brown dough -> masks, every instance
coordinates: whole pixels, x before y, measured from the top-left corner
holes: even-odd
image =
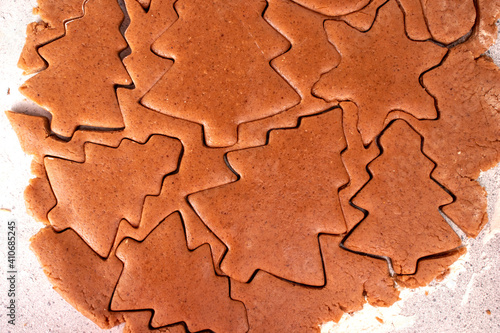
[[[149,56],[149,45],[152,39],[149,35],[149,22],[133,2],[129,2],[132,20],[126,36],[132,50],[132,54],[125,59],[127,68],[132,74],[136,90],[118,89],[118,95],[124,118],[126,135],[138,141],[144,140],[145,136],[152,132],[179,137],[185,148],[182,162],[178,173],[170,177],[158,197],[154,196],[146,197],[140,230],[134,230],[125,223],[122,236],[132,231],[132,235],[145,235],[163,219],[166,213],[180,210],[184,215],[189,248],[193,249],[204,243],[211,243],[215,264],[219,261],[226,248],[203,224],[185,201],[185,195],[204,189],[235,181],[235,175],[224,165],[223,156],[227,149],[211,149],[203,146],[201,128],[197,125],[178,119],[160,115],[137,105],[135,99],[140,99],[142,92],[147,85],[141,82],[155,82],[154,73],[145,71],[139,82],[134,74],[142,71],[143,64],[139,61],[128,61],[128,59],[142,59]],[[258,122],[242,124],[244,134],[235,149],[264,144],[266,128],[279,127],[285,122],[290,126],[296,126],[299,111],[288,117],[283,113],[265,120],[262,126]],[[297,82],[305,82],[301,87],[310,100],[318,101],[313,109],[311,103],[301,108],[303,111],[316,112],[327,108],[326,103],[309,95],[311,86],[319,77],[322,69],[308,80],[300,80],[301,70],[305,68],[300,63],[301,52],[290,59],[288,67]],[[320,19],[314,22],[317,33],[324,36],[323,49],[319,49],[318,58],[324,58],[322,54],[328,51],[337,56],[333,46],[328,42],[322,26],[323,17],[313,14]],[[307,41],[308,37],[294,25],[284,30],[296,37],[291,41],[300,45],[303,40]],[[276,12],[275,18],[280,18],[286,3],[276,1],[266,10],[266,16]],[[297,17],[302,12],[310,13],[297,5],[292,4],[296,9],[289,12],[292,17]],[[147,15],[163,17],[160,13],[155,14],[154,8],[161,8],[153,1]],[[303,52],[311,52],[317,44],[308,43]],[[277,64],[282,66],[288,61],[277,58]],[[256,132],[263,135],[257,139]],[[327,63],[327,58],[322,62]]]
[[[310,11],[292,2],[284,0],[270,0],[264,17],[271,25],[289,40],[292,46],[290,50],[272,61],[276,69],[299,93],[302,99],[310,97],[313,84],[319,80],[321,74],[328,72],[340,62],[340,55],[329,42],[323,26],[323,22],[327,17]]]
[[[320,115],[303,118],[298,129],[277,130],[270,133],[269,145],[230,152],[227,156],[228,162],[240,176],[239,180],[230,184],[189,195],[189,200],[204,222],[228,247],[228,251],[221,264],[221,269],[232,278],[244,282],[250,279],[255,270],[261,269],[289,280],[310,285],[324,285],[324,276],[317,238],[319,233],[342,233],[346,231],[338,196],[338,189],[347,183],[348,179],[339,154],[346,147],[341,125],[341,111],[337,109]]]
[[[118,148],[114,148],[92,144],[85,144],[86,162],[81,163],[49,157],[45,158],[45,165],[49,179],[58,202],[55,208],[49,212],[49,220],[56,229],[60,230],[70,227],[74,230],[102,257],[107,257],[115,237],[120,219],[125,218],[136,226],[139,222],[145,195],[157,195],[164,176],[176,169],[181,149],[180,141],[171,138],[155,135],[150,138],[144,145],[128,140],[123,140]]]
[[[423,9],[421,0],[398,0],[398,2],[403,9],[404,13],[405,26],[408,37],[413,40],[424,41],[432,38],[427,25]]]
[[[70,148],[68,146],[65,141],[61,140],[54,136],[51,136],[50,128],[48,119],[44,117],[34,116],[27,115],[10,111],[7,111],[6,114],[19,139],[22,148],[24,152],[34,157],[38,162],[43,162],[43,158],[47,155],[54,155],[75,160],[80,160],[79,157],[83,157],[83,148],[79,147],[74,151]]]
[[[350,204],[351,198],[369,181],[370,177],[366,169],[366,165],[373,160],[379,155],[380,151],[374,142],[368,147],[364,147],[360,134],[356,127],[358,122],[358,108],[353,102],[342,102],[340,105],[343,111],[343,129],[347,143],[347,147],[346,151],[342,152],[341,157],[345,167],[349,175],[349,184],[344,188],[339,191],[339,195],[348,231],[352,229],[355,225],[363,219],[364,213]]]
[[[122,89],[118,91],[118,95],[126,126],[125,130],[127,137],[140,141],[152,132],[180,138],[183,145],[183,151],[182,160],[176,173],[172,175],[163,183],[159,195],[146,197],[144,202],[140,234],[145,236],[160,222],[171,213],[178,210],[183,214],[185,222],[189,248],[193,249],[207,242],[211,245],[215,263],[218,263],[225,250],[225,246],[210,232],[193,211],[186,200],[187,195],[203,189],[228,183],[235,180],[236,176],[227,168],[223,157],[225,150],[206,147],[203,143],[201,126],[181,119],[161,115],[138,104],[135,90]]]
[[[31,171],[35,177],[31,179],[29,184],[26,188],[24,194],[25,203],[27,211],[34,219],[46,225],[50,225],[48,218],[48,213],[57,203],[57,202],[48,179],[43,163],[32,160]]]
[[[424,138],[423,152],[438,165],[432,176],[456,196],[454,203],[446,206],[442,209],[468,236],[475,237],[487,222],[486,205],[486,192],[476,181],[481,170],[488,170],[500,162],[500,109],[500,71],[491,60],[483,57],[475,60],[470,52],[462,52],[453,50],[442,66],[424,75],[424,85],[437,100],[440,117],[437,121],[417,121],[402,113],[394,113],[389,119],[401,117],[407,119]]]
[[[146,311],[134,312],[109,312],[109,306],[110,300],[123,267],[122,263],[113,255],[105,261],[101,258],[86,245],[84,241],[71,230],[67,230],[61,233],[56,233],[50,228],[44,228],[31,239],[31,248],[37,256],[46,274],[57,292],[75,308],[104,329],[108,329],[125,321],[124,333],[142,333],[151,332],[180,333],[185,332],[183,325],[177,325],[157,330],[148,330],[148,323],[151,317],[151,313]]]
[[[320,75],[330,70],[337,65],[340,60],[339,54],[328,40],[323,27],[323,22],[326,17],[287,0],[270,0],[264,15],[265,20],[290,41],[292,47],[286,52],[271,61],[272,66],[294,87],[301,97],[300,103],[294,107],[286,111],[267,118],[241,124],[238,130],[238,142],[234,149],[263,145],[266,143],[268,131],[275,128],[296,127],[299,117],[318,113],[331,107],[337,103],[329,103],[311,95],[312,85],[319,80]]]
[[[227,278],[215,275],[208,245],[203,246],[193,251],[188,251],[180,214],[176,213],[170,216],[151,232],[145,240],[138,242],[131,239],[124,240],[118,248],[116,254],[124,263],[124,269],[121,275],[112,300],[111,309],[116,310],[153,309],[154,313],[151,323],[154,328],[184,321],[191,332],[210,329],[216,332],[246,332],[248,328],[245,308],[242,303],[229,299],[229,282]]]
[[[177,19],[172,0],[153,0],[147,13],[133,0],[126,0],[127,10],[131,15],[131,22],[125,36],[131,48],[131,54],[123,60],[134,81],[134,89],[118,89],[117,93],[125,124],[124,135],[138,141],[144,141],[152,132],[179,138],[184,146],[183,157],[177,173],[168,178],[168,182],[164,183],[159,196],[150,196],[145,199],[143,213],[139,230],[134,230],[128,223],[123,224],[123,229],[119,232],[117,240],[128,235],[137,238],[143,238],[167,216],[177,210],[181,211],[184,218],[189,249],[193,249],[205,243],[210,243],[215,264],[219,262],[225,250],[225,246],[211,233],[192,210],[185,198],[189,194],[199,190],[231,182],[236,176],[228,169],[223,160],[224,150],[207,148],[203,143],[203,131],[201,126],[181,119],[164,115],[141,106],[139,102],[142,97],[171,66],[172,61],[158,56],[151,52],[151,44]]]
[[[352,312],[360,309],[367,302],[373,305],[388,306],[398,300],[399,291],[394,287],[394,282],[388,275],[387,266],[384,261],[354,254],[340,248],[339,244],[342,238],[338,236],[323,235],[319,237],[325,264],[326,278],[326,285],[321,288],[316,288],[299,285],[279,279],[265,272],[258,272],[250,283],[231,282],[231,297],[243,301],[247,308],[250,328],[249,332],[319,332],[318,325],[334,320],[339,321],[344,312]]]
[[[162,189],[159,196],[146,196],[139,230],[129,225],[117,235],[118,240],[128,236],[144,237],[166,216],[178,209],[184,214],[189,248],[193,249],[205,243],[211,244],[215,264],[219,262],[225,250],[225,246],[209,231],[185,200],[185,195],[195,192],[199,189],[208,188],[234,181],[236,176],[228,169],[223,160],[224,150],[208,149],[203,145],[201,127],[182,120],[166,117],[157,118],[158,113],[140,106],[134,99],[133,90],[123,89],[119,94],[126,125],[124,132],[107,132],[77,131],[69,143],[51,135],[47,119],[11,112],[6,113],[19,138],[24,151],[42,162],[46,155],[67,159],[78,162],[85,162],[85,156],[83,148],[85,142],[94,142],[102,144],[118,146],[123,136],[128,136],[141,143],[146,141],[151,132],[185,137],[183,160],[178,173],[169,177],[169,181]],[[39,222],[48,223],[47,216],[48,211],[55,206],[55,198],[48,186],[48,179],[34,173],[36,177],[26,189],[25,198],[28,210]],[[193,127],[198,130],[193,132]]]
[[[149,9],[150,4],[152,0],[133,0],[136,1],[141,4],[141,6],[145,9]]]
[[[474,3],[474,0],[443,0],[439,1],[431,0],[421,0],[423,9],[428,27],[433,39],[444,44],[449,44],[457,40],[468,33],[474,25],[476,17],[476,11]]]
[[[84,241],[72,230],[67,230],[61,233],[54,232],[52,228],[47,227],[39,231],[31,240],[31,249],[35,253],[47,276],[54,288],[63,298],[80,312],[102,328],[107,329],[117,325],[124,321],[122,313],[109,311],[109,303],[122,268],[122,264],[117,258],[113,256],[105,260],[101,258],[86,245]]]
[[[120,103],[123,109],[126,126],[125,130],[121,132],[107,132],[77,131],[69,142],[63,141],[51,135],[47,119],[11,112],[6,113],[20,140],[23,150],[41,161],[48,155],[84,163],[85,159],[83,148],[84,143],[90,141],[106,145],[118,146],[123,137],[129,137],[138,142],[146,142],[151,132],[180,137],[184,137],[184,147],[183,162],[180,166],[179,173],[171,176],[167,185],[163,187],[159,196],[146,196],[141,225],[141,230],[126,229],[134,235],[146,235],[166,216],[177,209],[183,212],[187,229],[189,247],[193,249],[204,243],[211,244],[215,262],[219,261],[225,249],[224,245],[210,232],[193,212],[185,200],[185,195],[195,192],[199,189],[208,188],[234,181],[236,176],[228,169],[223,160],[224,150],[207,149],[201,140],[202,132],[200,126],[178,119],[163,116],[158,119],[158,113],[142,107],[136,102],[134,90],[124,89],[119,91]],[[38,202],[45,207],[34,207],[29,209],[36,209],[37,220],[44,221],[48,212],[55,204],[50,204],[53,200],[47,197],[45,201],[41,201],[42,197],[37,197],[35,193],[43,182],[43,178],[35,178],[34,183],[37,187],[27,187],[26,198],[27,202]]]
[[[51,156],[58,157],[78,162],[83,162],[85,158],[83,146],[85,142],[91,142],[111,146],[118,146],[123,137],[122,133],[115,131],[77,131],[70,141],[62,140],[56,136],[51,134],[49,123],[47,118],[38,116],[34,116],[8,111],[7,110],[6,114],[19,139],[23,151],[33,156],[35,160],[42,162],[45,156]],[[142,143],[147,140],[147,135]]]
[[[407,288],[414,288],[426,286],[433,281],[440,281],[449,274],[450,271],[449,266],[452,264],[461,256],[466,252],[466,248],[461,248],[449,254],[435,258],[426,258],[419,261],[416,274],[412,275],[401,275],[396,277],[398,285]]]
[[[341,17],[341,19],[351,26],[359,30],[360,31],[365,32],[369,30],[372,26],[375,20],[378,10],[387,0],[372,0],[368,5],[360,10],[347,15]]]
[[[329,101],[351,100],[359,106],[359,117],[358,128],[362,136],[364,144],[369,144],[382,131],[385,118],[390,111],[396,109],[403,110],[414,115],[418,118],[435,118],[437,114],[434,104],[434,100],[419,83],[419,77],[426,70],[439,63],[447,50],[429,42],[417,42],[409,40],[404,33],[403,15],[395,1],[390,1],[380,9],[377,18],[372,28],[367,33],[362,33],[350,27],[343,22],[327,21],[325,25],[330,40],[338,49],[342,58],[340,64],[330,72],[323,75],[320,80],[313,88],[313,93]]]
[[[318,12],[325,15],[332,16],[339,16],[348,14],[356,11],[361,9],[367,5],[371,0],[291,0],[305,7]]]
[[[37,51],[39,47],[65,35],[65,22],[74,19],[79,18],[83,16],[83,5],[86,0],[37,0],[38,5],[33,11],[33,13],[40,16],[41,21],[37,22],[33,22],[28,25],[26,30],[27,38],[18,62],[18,67],[24,70],[24,75],[32,74],[44,70],[47,66],[46,62],[41,58]]]
[[[463,44],[456,46],[462,50],[467,50],[473,53],[474,57],[477,58],[488,50],[490,46],[495,43],[497,36],[498,29],[495,22],[500,18],[500,2],[497,0],[475,0],[478,14],[471,36]]]
[[[476,59],[494,40],[500,5],[497,0],[476,0],[479,14],[470,38],[452,50],[443,65],[422,76],[428,96],[418,83],[422,72],[438,64],[445,51],[428,43],[417,43],[404,38],[403,15],[392,0],[377,11],[383,0],[339,2],[313,12],[302,4],[321,4],[322,0],[273,0],[248,3],[242,0],[226,5],[198,0],[179,0],[174,11],[173,0],[124,0],[131,18],[125,36],[131,52],[123,61],[130,78],[117,55],[126,46],[118,31],[122,15],[114,0],[88,0],[85,17],[70,22],[65,37],[62,21],[80,16],[75,0],[65,2],[69,7],[58,6],[58,0],[38,0],[43,23],[32,25],[21,61],[31,71],[42,70],[46,64],[35,51],[39,45],[58,39],[39,49],[51,66],[25,84],[24,92],[53,113],[53,131],[72,138],[67,142],[52,134],[47,118],[7,113],[25,151],[34,156],[32,171],[35,176],[25,193],[28,211],[38,220],[47,223],[47,212],[66,209],[55,225],[60,231],[77,218],[85,220],[78,228],[58,233],[45,228],[35,237],[32,245],[54,286],[75,307],[104,328],[126,321],[125,332],[186,332],[185,326],[163,302],[175,302],[156,281],[165,277],[152,271],[181,269],[177,279],[193,300],[186,310],[198,312],[187,321],[189,330],[208,329],[243,332],[247,328],[245,308],[230,298],[227,280],[214,274],[227,249],[224,271],[236,279],[241,273],[247,280],[258,267],[284,278],[322,287],[306,287],[259,270],[248,284],[231,280],[231,296],[245,302],[251,331],[317,331],[317,325],[361,308],[366,298],[372,305],[387,306],[396,301],[398,293],[383,261],[345,251],[338,246],[343,236],[318,236],[319,232],[346,233],[365,215],[348,202],[354,197],[354,204],[382,176],[375,172],[371,181],[365,166],[381,152],[374,141],[367,145],[364,119],[375,116],[374,137],[394,118],[404,118],[424,136],[423,152],[438,165],[432,176],[458,197],[454,203],[443,208],[469,235],[476,235],[486,221],[484,191],[472,179],[499,161],[498,70],[485,58]],[[200,69],[222,63],[244,72],[240,92],[251,99],[257,109],[230,108],[242,100],[226,94],[213,80],[225,81],[228,77],[219,70],[203,83],[214,92],[215,100],[197,97],[189,103],[206,106],[209,112],[229,112],[212,105],[227,103],[228,109],[242,118],[253,112],[251,119],[231,124],[231,132],[219,131],[222,149],[204,146],[204,135],[212,133],[205,123],[186,116],[157,112],[139,104],[150,89],[161,103],[175,83],[179,95],[193,82],[204,75]],[[255,254],[265,259],[248,258],[247,239],[220,229],[224,218],[235,230],[257,215],[251,207],[276,202],[267,212],[292,216],[276,227],[279,237],[275,237],[257,223],[250,224],[261,239],[271,238],[278,246],[263,245]],[[443,277],[464,248],[430,257],[412,253],[419,266],[414,275],[396,264],[396,280],[400,286],[413,288]],[[347,75],[333,81],[332,74],[373,44],[381,45],[366,56],[351,64],[363,80],[374,73],[380,76],[349,98],[312,95],[313,84],[327,80],[330,87],[348,85]],[[420,1],[399,0],[405,11],[406,34],[412,39],[430,39]],[[436,16],[438,3],[427,3],[426,12],[435,39],[468,33],[467,25],[441,25],[449,16]],[[393,69],[400,70],[394,105],[367,98],[366,90],[376,88],[376,98],[393,82]],[[129,265],[122,276],[122,289],[113,298],[126,312],[110,312],[108,308],[122,265],[113,253],[121,242],[122,259]],[[310,244],[289,260],[294,272],[279,269],[283,245],[306,243]],[[219,281],[211,299],[191,275],[206,274]],[[423,196],[449,198],[427,175],[399,186],[419,180],[436,188]],[[202,217],[218,235],[227,232],[229,236],[219,239],[208,229],[187,201],[189,195],[203,211]],[[213,24],[220,13],[233,19],[221,42],[217,33],[225,26]],[[283,172],[273,173],[274,164],[291,157],[297,159]],[[351,235],[347,242],[381,211],[377,206]],[[263,194],[279,182],[297,189]],[[90,190],[84,185],[106,173],[118,182],[96,181]],[[294,190],[304,197],[291,204],[280,202]],[[49,183],[43,162],[59,167]],[[222,59],[220,46],[244,50]],[[152,133],[170,143],[149,148]],[[166,247],[179,254],[176,263],[164,260]],[[102,259],[78,236],[95,240]],[[413,118],[437,118],[429,97],[435,96],[440,116],[434,121]],[[195,31],[213,35],[214,42],[194,38]],[[94,211],[113,215],[103,223],[93,217]],[[226,152],[230,163],[242,177],[239,181],[224,162]],[[80,125],[114,128],[114,131],[90,130]],[[89,147],[96,147],[104,151],[89,159]],[[310,127],[322,129],[315,142],[305,138],[315,136]],[[121,186],[115,191],[97,190],[95,186]],[[241,184],[254,189],[257,195],[238,190]],[[385,150],[374,162],[396,155]],[[121,141],[137,148],[122,153]],[[412,153],[430,163],[419,150],[403,149]],[[131,83],[135,86],[115,90],[115,85]],[[185,230],[177,213],[162,221],[176,210],[182,214]],[[145,191],[129,189],[136,181]],[[158,162],[141,163],[136,155]],[[100,113],[86,115],[86,105]],[[121,154],[122,162],[105,162]],[[156,313],[152,323],[157,329],[149,327],[153,307]],[[258,90],[277,92],[277,96],[265,95]],[[467,117],[469,110],[477,110],[477,117]],[[322,15],[334,8],[336,17]],[[109,165],[109,171],[102,171],[98,163]],[[131,174],[135,172],[151,180],[145,181]],[[437,212],[438,200],[434,200],[431,212]],[[431,232],[441,231],[442,219]],[[247,214],[238,220],[235,209]],[[315,219],[307,218],[307,211],[314,211]],[[68,102],[69,111],[56,103]],[[340,103],[342,107],[319,115]],[[416,137],[409,127],[404,135]],[[395,251],[394,257],[404,256],[404,251]],[[182,161],[177,163],[182,142]],[[238,246],[246,251],[232,254]],[[174,175],[162,176],[178,167]],[[135,313],[133,307],[148,309]],[[473,55],[454,50],[471,50]],[[291,222],[304,221],[296,228]],[[145,241],[138,244],[127,237]],[[193,10],[203,8],[198,17]],[[411,71],[405,66],[417,63]],[[300,177],[289,177],[296,170]],[[400,144],[415,144],[418,139]]]
[[[175,210],[180,210],[184,217],[189,248],[193,249],[204,243],[211,243],[215,264],[219,261],[226,248],[202,223],[185,200],[186,195],[204,189],[235,181],[235,175],[224,165],[223,156],[227,149],[212,149],[203,147],[201,126],[167,116],[163,116],[137,105],[136,101],[142,97],[142,91],[157,80],[153,71],[143,71],[144,63],[140,60],[145,58],[152,59],[149,45],[153,39],[149,34],[150,28],[149,14],[159,18],[166,17],[158,11],[164,8],[159,1],[154,0],[146,17],[134,2],[127,2],[127,7],[133,19],[127,31],[126,38],[132,49],[132,54],[125,59],[126,67],[131,73],[135,86],[135,90],[119,89],[118,95],[124,118],[126,135],[140,142],[152,132],[181,138],[184,148],[183,160],[178,173],[170,177],[168,183],[164,184],[160,196],[146,197],[141,226],[140,235],[145,235],[167,215]],[[324,59],[324,53],[329,52],[336,57],[337,53],[333,47],[327,40],[322,24],[323,18],[316,14],[312,14],[320,19],[314,22],[317,33],[323,35],[323,48],[317,48],[322,45],[308,43],[298,54],[292,54],[291,61],[277,59],[277,67],[290,68],[291,75],[301,86],[304,95],[308,95],[308,101],[314,100],[314,103],[304,103],[298,112],[290,110],[290,118],[283,113],[262,121],[242,124],[242,137],[235,148],[244,148],[250,146],[261,145],[265,143],[266,128],[279,127],[285,123],[289,126],[296,126],[298,116],[303,112],[317,112],[327,108],[327,103],[315,98],[310,95],[311,86],[319,77],[322,72],[331,69],[320,63],[318,67],[311,67],[317,73],[308,80],[304,80],[302,71],[306,69],[299,61],[304,52],[320,51],[314,54],[324,63],[328,63],[328,58]],[[279,18],[289,6],[280,0],[271,3],[266,12],[266,18],[276,12],[275,18]],[[294,25],[285,29],[291,36],[297,36],[291,41],[300,45],[303,40],[307,42],[308,36]],[[302,20],[301,12],[310,13],[297,5],[291,4],[296,9],[289,11],[289,15]],[[125,223],[123,234],[133,231]],[[142,73],[140,78],[133,73]],[[162,27],[169,23],[160,23]],[[256,132],[263,136],[257,137]]]
[[[91,0],[84,5],[86,14],[83,18],[69,22],[67,26],[67,32],[65,36],[39,49],[39,53],[49,64],[48,68],[28,80],[21,86],[20,91],[26,96],[50,112],[53,116],[51,127],[55,133],[70,138],[77,127],[83,125],[95,127],[118,128],[123,127],[123,122],[116,98],[114,85],[118,84],[129,85],[131,81],[118,55],[127,45],[118,29],[123,19],[123,13],[115,0]],[[60,78],[71,78],[63,81]]]
[[[150,50],[150,44],[157,38],[150,33],[153,27],[159,26],[157,35],[161,34],[176,18],[174,8],[165,1],[154,0],[147,13],[133,0],[127,2],[127,8],[132,20],[127,30],[126,34],[132,53],[124,61],[134,80],[134,93],[127,89],[122,91],[122,96],[128,96],[120,100],[121,107],[134,116],[125,121],[127,127],[120,136],[103,132],[77,131],[70,142],[61,141],[49,135],[50,131],[42,118],[13,114],[18,124],[17,128],[30,130],[18,134],[25,141],[26,134],[33,137],[25,145],[42,157],[47,154],[84,162],[83,142],[90,141],[111,145],[118,145],[121,138],[127,136],[141,142],[146,141],[151,132],[188,137],[185,154],[185,161],[180,169],[187,169],[175,183],[180,184],[180,191],[172,197],[164,198],[166,194],[171,195],[172,191],[165,190],[160,197],[147,197],[146,202],[155,202],[153,209],[146,209],[141,222],[141,228],[137,230],[131,226],[125,228],[133,235],[147,235],[162,219],[173,211],[179,209],[185,213],[188,229],[190,249],[207,242],[212,245],[215,261],[218,263],[226,247],[212,235],[187,204],[183,196],[203,187],[203,173],[215,179],[205,186],[206,188],[229,182],[236,176],[227,169],[223,161],[223,152],[209,154],[207,158],[197,155],[200,161],[190,158],[192,152],[204,148],[200,140],[201,134],[198,126],[194,126],[194,131],[180,121],[165,124],[165,117],[158,120],[158,113],[151,112],[147,115],[143,112],[137,113],[138,105],[130,100],[129,96],[141,94],[156,82],[158,73],[149,69],[159,69],[163,64],[168,69],[172,61],[155,56]],[[162,198],[171,202],[175,205],[166,205]],[[197,162],[195,166],[190,166],[189,161]],[[207,164],[213,167],[207,170]],[[122,233],[119,237],[128,236]],[[37,120],[42,124],[34,124]],[[151,65],[155,60],[156,66]],[[146,124],[149,119],[152,123]],[[216,161],[217,156],[221,161]],[[145,63],[144,59],[150,61]]]
[[[439,213],[439,207],[453,200],[436,182],[429,178],[434,164],[420,152],[421,138],[405,121],[397,120],[381,135],[380,142],[383,153],[367,166],[373,177],[352,200],[354,204],[368,211],[368,216],[352,231],[344,245],[349,249],[356,251],[390,258],[396,274],[415,274],[417,260],[422,257],[445,252],[456,248],[461,245],[460,239]]]
[[[193,0],[193,1],[180,0],[174,5],[180,18],[152,45],[154,52],[163,56],[175,59],[175,64],[162,78],[142,99],[143,105],[169,115],[203,124],[206,144],[210,146],[231,146],[237,142],[237,128],[239,124],[279,113],[299,103],[300,99],[296,92],[269,65],[269,61],[287,50],[288,42],[268,25],[260,15],[266,7],[266,1],[249,1],[239,0],[224,4],[214,1]]]
[[[170,326],[154,329],[149,329],[149,323],[151,319],[152,313],[149,311],[131,311],[127,312],[122,312],[126,323],[122,333],[186,333],[185,327],[181,324],[177,324]]]
[[[126,57],[123,62],[134,83],[134,89],[137,94],[143,95],[169,70],[173,63],[172,60],[163,58],[158,56],[152,52],[151,46],[155,40],[177,20],[177,15],[173,6],[175,0],[152,0],[146,13],[137,0],[125,0],[126,8],[130,18],[130,23],[125,33],[125,38],[131,49],[131,54]]]

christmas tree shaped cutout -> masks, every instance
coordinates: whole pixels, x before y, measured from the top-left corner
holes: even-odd
[[[189,196],[189,201],[202,220],[229,249],[221,264],[222,271],[233,279],[242,282],[249,281],[256,270],[262,270],[290,281],[308,285],[321,286],[325,283],[323,265],[317,236],[322,233],[335,234],[346,233],[346,228],[337,191],[350,181],[339,154],[346,148],[342,125],[342,114],[338,108],[318,115],[302,118],[298,128],[273,130],[269,134],[269,144],[262,146],[232,151],[227,154],[227,161],[240,177],[235,182],[195,193]]]
[[[150,324],[153,328],[184,322],[189,332],[209,331],[239,333],[248,332],[248,326],[245,307],[242,302],[231,299],[229,278],[216,275],[212,261],[209,246],[204,245],[192,251],[188,250],[181,215],[174,212],[155,228],[144,240],[138,241],[127,238],[117,247],[116,255],[125,265],[115,290],[111,304],[112,311],[144,310],[151,309],[153,314]]]
[[[123,19],[123,13],[116,1],[104,0],[90,0],[84,4],[85,14],[82,18],[67,23],[65,36],[40,48],[39,53],[49,63],[48,68],[28,80],[20,88],[21,93],[51,113],[53,117],[50,128],[56,133],[70,138],[79,126],[85,126],[117,129],[124,126],[115,91],[115,85],[125,85],[130,84],[131,80],[119,56],[120,51],[126,48],[127,44],[120,32],[119,28]]]
[[[237,143],[237,129],[239,124],[267,117],[284,111],[299,103],[300,97],[293,89],[269,64],[272,59],[287,51],[289,44],[286,39],[270,26],[261,16],[266,6],[266,1],[250,1],[239,0],[222,3],[212,0],[180,0],[174,6],[180,17],[152,46],[154,52],[161,56],[174,59],[174,65],[142,99],[142,104],[161,113],[195,122],[203,125],[206,143],[210,146],[229,146]]]
[[[418,259],[427,256],[449,251],[461,245],[460,239],[440,214],[439,207],[451,202],[453,198],[429,177],[435,164],[421,153],[421,137],[405,121],[397,120],[381,135],[380,142],[383,153],[367,166],[373,177],[352,200],[355,205],[369,211],[367,215],[348,237],[344,244],[348,249],[373,255],[390,257],[396,274],[415,274]]]

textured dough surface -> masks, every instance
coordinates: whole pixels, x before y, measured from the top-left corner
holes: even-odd
[[[28,72],[38,72],[20,88],[25,95],[45,109],[47,117],[11,112],[6,113],[26,153],[33,155],[32,172],[34,176],[25,192],[26,205],[32,217],[46,225],[32,240],[32,247],[52,285],[69,303],[104,329],[125,322],[124,332],[182,332],[210,330],[217,332],[319,332],[319,325],[361,309],[365,303],[387,307],[398,301],[401,289],[425,286],[448,275],[450,267],[466,250],[455,230],[464,238],[477,236],[487,222],[485,191],[476,181],[480,171],[493,167],[500,161],[500,80],[498,68],[483,54],[495,39],[500,6],[496,0],[465,1],[375,0],[370,1],[270,0],[224,2],[193,0],[125,0],[122,10],[115,0],[68,1],[66,7],[58,6],[61,0],[38,0],[42,23],[31,25],[19,64]]]

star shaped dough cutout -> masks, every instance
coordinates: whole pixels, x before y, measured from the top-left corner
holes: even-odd
[[[359,116],[358,127],[365,145],[370,143],[382,131],[385,117],[392,110],[402,110],[420,119],[433,119],[437,117],[434,99],[425,90],[419,81],[420,75],[433,67],[438,65],[446,53],[446,49],[438,46],[431,42],[419,42],[408,39],[405,33],[403,14],[395,2],[391,1],[381,8],[372,29],[365,33],[360,32],[344,23],[336,21],[326,21],[325,26],[329,39],[336,47],[341,55],[341,60],[338,66],[329,72],[323,75],[313,87],[313,94],[328,101],[340,101],[351,100],[359,106]]]

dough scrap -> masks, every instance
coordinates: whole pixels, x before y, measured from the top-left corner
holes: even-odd
[[[34,8],[33,13],[40,16],[41,21],[37,22],[33,22],[28,25],[26,30],[27,38],[18,62],[18,67],[24,70],[25,75],[33,74],[46,69],[47,65],[38,52],[39,47],[51,42],[65,35],[65,23],[74,19],[81,18],[84,14],[83,6],[87,0],[37,0],[38,7]]]
[[[464,36],[471,30],[475,23],[476,15],[476,8],[473,0],[464,0],[460,1],[450,0],[436,1],[422,0],[422,6],[430,34],[432,35],[433,39],[444,44],[449,44]]]
[[[427,40],[432,38],[427,25],[425,18],[421,0],[398,0],[399,5],[401,6],[405,15],[405,26],[406,32],[409,38],[413,40],[422,41]]]
[[[351,26],[363,32],[368,31],[372,26],[375,20],[377,14],[380,7],[388,1],[386,0],[373,0],[367,5],[358,11],[342,16],[341,15],[341,19]]]
[[[287,0],[269,0],[267,9],[264,13],[264,19],[280,33],[287,38],[291,45],[290,50],[270,61],[273,67],[297,92],[301,98],[300,103],[284,112],[262,119],[241,124],[238,129],[238,143],[231,148],[238,149],[266,144],[268,130],[279,128],[296,127],[299,117],[316,114],[332,107],[338,103],[330,103],[311,95],[311,88],[319,79],[321,75],[335,67],[340,59],[338,53],[328,39],[323,27],[325,16],[311,11],[299,5]],[[310,38],[312,33],[316,38]]]
[[[69,229],[57,234],[51,227],[44,227],[31,240],[31,249],[37,256],[39,261],[55,290],[67,301],[88,318],[105,330],[124,322],[123,313],[109,311],[109,303],[122,268],[122,264],[114,255],[107,259],[102,259],[73,231]]]
[[[363,219],[364,215],[363,211],[351,204],[351,200],[355,195],[370,179],[370,175],[365,167],[379,155],[380,151],[375,143],[373,143],[367,147],[364,147],[361,136],[357,128],[358,118],[358,108],[353,102],[342,102],[340,105],[343,111],[343,129],[347,144],[347,149],[341,153],[341,157],[345,167],[349,175],[349,184],[339,191],[339,195],[347,227],[348,232],[359,222]]]
[[[348,14],[359,10],[369,4],[370,0],[292,0],[295,2],[305,7],[323,14],[330,16],[339,16]]]
[[[340,248],[341,236],[323,235],[319,237],[325,264],[326,278],[326,283],[325,287],[315,288],[301,285],[280,279],[270,274],[260,271],[256,274],[251,283],[232,283],[231,296],[236,299],[243,301],[247,308],[249,317],[249,324],[253,331],[258,332],[268,331],[273,332],[285,331],[290,332],[318,332],[318,325],[332,320],[339,321],[344,312],[350,312],[360,310],[366,302],[379,306],[390,306],[399,299],[399,291],[395,288],[394,281],[389,277],[386,264],[383,260],[360,256]]]

